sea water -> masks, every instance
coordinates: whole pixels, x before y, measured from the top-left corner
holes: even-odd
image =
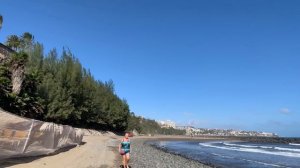
[[[210,164],[220,167],[229,168],[267,168],[271,167],[294,168],[300,168],[300,144],[290,144],[256,143],[244,142],[222,141],[201,142],[193,141],[158,141],[154,142],[151,142],[151,144],[168,152],[180,155],[193,160],[199,161],[203,163]]]

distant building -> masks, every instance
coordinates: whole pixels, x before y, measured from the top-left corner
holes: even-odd
[[[176,126],[175,122],[174,122],[170,120],[165,120],[167,121],[157,121],[161,128],[174,128],[175,130]]]
[[[259,135],[261,136],[270,137],[276,136],[276,134],[272,133],[265,132],[261,132]]]
[[[176,129],[184,130],[186,131],[186,135],[193,136],[245,136],[243,137],[248,136],[267,137],[276,137],[279,135],[272,133],[264,132],[250,131],[236,130],[228,129],[215,129],[201,128],[197,128],[190,126],[177,126]]]
[[[191,127],[192,126],[176,126],[176,129],[181,130],[185,130]]]

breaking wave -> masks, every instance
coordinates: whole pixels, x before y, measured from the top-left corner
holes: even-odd
[[[246,145],[230,143],[199,143],[199,145],[207,147],[222,149],[227,150],[238,151],[245,152],[260,153],[274,155],[290,157],[293,157],[300,158],[300,149],[288,148],[277,147],[269,146],[264,146]]]

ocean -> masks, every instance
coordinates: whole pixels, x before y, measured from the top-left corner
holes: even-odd
[[[238,142],[230,141],[212,141],[208,142],[194,141],[154,141],[149,143],[156,147],[164,150],[168,152],[180,155],[184,157],[204,163],[213,165],[217,167],[228,168],[268,168],[272,167],[281,168],[300,168],[300,144],[295,144],[291,143],[289,144],[267,143]]]

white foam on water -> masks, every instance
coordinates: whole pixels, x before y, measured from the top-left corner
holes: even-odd
[[[289,167],[280,165],[268,163],[258,161],[246,159],[242,159],[242,160],[255,163],[260,164],[267,166],[278,167],[287,168],[291,168]],[[225,158],[229,158],[231,159],[235,157],[233,157],[227,156],[215,153],[212,153],[213,155]],[[233,144],[227,144],[229,145],[235,145]],[[248,145],[244,145],[242,146],[246,146]],[[225,144],[226,146],[226,143],[224,143]],[[251,147],[253,147],[252,145]],[[259,147],[261,147],[260,145]]]
[[[261,146],[249,145],[245,145],[230,143],[223,143],[224,145],[231,146],[243,147],[248,148],[262,148],[267,149],[271,149],[274,147],[266,146]]]
[[[268,149],[272,149],[274,147],[266,146],[260,146],[260,148]]]
[[[300,152],[300,149],[284,148],[280,147],[275,147],[274,149],[280,150],[287,151]]]
[[[294,143],[289,143],[289,145],[298,146],[300,146],[300,144]]]
[[[231,147],[227,147],[219,146],[212,145],[212,143],[200,143],[198,144],[206,147],[208,147],[222,149],[227,150],[240,151],[245,152],[260,153],[274,155],[290,157],[293,157],[300,158],[300,153],[285,152],[281,151],[267,151],[262,149],[248,148]]]
[[[242,145],[229,143],[223,143],[224,145],[231,146],[236,146],[250,148],[257,148],[258,146]]]
[[[267,163],[258,161],[251,160],[245,159],[243,159],[243,160],[256,163],[268,166],[277,167],[290,168],[290,167],[283,166],[274,164]]]

